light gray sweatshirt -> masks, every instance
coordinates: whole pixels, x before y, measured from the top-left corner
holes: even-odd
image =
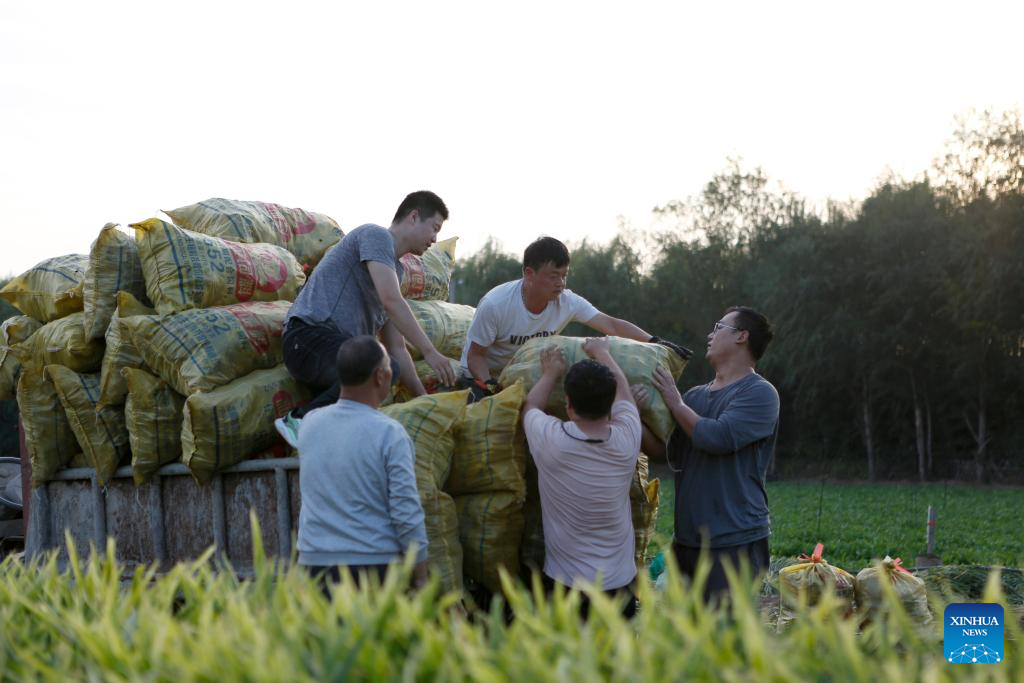
[[[414,543],[418,546],[417,561],[424,561],[428,555],[424,513],[416,486],[413,446],[404,428],[397,422],[365,404],[342,399],[336,403],[310,412],[301,421],[299,432],[301,510],[297,545],[300,564],[317,566],[386,564],[396,559]]]

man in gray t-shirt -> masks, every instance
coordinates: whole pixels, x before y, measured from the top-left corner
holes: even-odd
[[[675,527],[673,553],[683,576],[693,577],[702,546],[709,548],[711,567],[704,593],[706,601],[729,589],[723,566],[727,560],[737,567],[745,559],[754,574],[768,571],[770,522],[765,480],[775,446],[779,413],[779,398],[776,389],[754,369],[774,333],[764,315],[745,307],[732,307],[708,335],[707,357],[716,375],[710,384],[694,387],[681,396],[671,375],[661,367],[655,371],[654,382],[678,424],[667,445],[644,428],[643,451],[655,457],[667,452],[675,475]],[[650,398],[644,389],[633,390],[638,403],[643,404]]]
[[[361,335],[379,336],[390,357],[394,377],[416,395],[425,393],[406,346],[406,340],[417,348],[444,384],[454,385],[456,379],[448,361],[437,351],[415,319],[399,288],[400,258],[407,253],[421,255],[436,241],[436,237],[448,215],[447,207],[437,195],[427,190],[409,194],[399,207],[389,229],[368,223],[353,230],[328,252],[313,271],[288,313],[283,334],[284,362],[292,376],[321,393],[311,402],[275,422],[277,429],[293,447],[297,444],[298,420],[311,410],[336,402],[339,391],[336,358],[339,348],[346,339]]]

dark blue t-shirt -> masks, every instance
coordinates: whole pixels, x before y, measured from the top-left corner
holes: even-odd
[[[673,467],[680,471],[675,474],[675,542],[688,547],[700,547],[705,536],[711,548],[728,547],[757,541],[770,535],[770,522],[765,480],[776,441],[779,411],[779,396],[773,385],[755,372],[721,389],[711,392],[710,384],[691,388],[683,397],[685,403],[700,416],[691,439],[678,426],[669,441],[668,451]]]

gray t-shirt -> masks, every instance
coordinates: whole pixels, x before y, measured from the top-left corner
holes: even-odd
[[[380,301],[367,267],[369,260],[382,263],[394,269],[400,279],[402,266],[395,253],[394,240],[389,230],[377,225],[365,224],[351,231],[319,262],[288,312],[287,319],[298,318],[310,324],[318,325],[329,324],[345,335],[376,335],[389,319]]]
[[[755,372],[717,391],[710,391],[710,384],[691,388],[683,397],[685,403],[700,416],[691,439],[678,426],[669,441],[668,450],[674,468],[683,470],[675,474],[675,542],[687,547],[701,547],[702,536],[706,536],[711,548],[719,548],[750,543],[770,536],[770,522],[765,479],[776,441],[779,412],[779,396],[773,385]]]

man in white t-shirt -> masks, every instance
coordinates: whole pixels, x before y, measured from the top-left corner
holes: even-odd
[[[524,254],[523,278],[496,286],[480,300],[468,332],[461,359],[465,383],[473,392],[473,398],[479,399],[497,389],[495,379],[505,367],[522,344],[532,338],[558,335],[571,322],[580,322],[604,334],[646,342],[666,344],[678,353],[690,354],[686,350],[651,335],[634,324],[602,313],[585,299],[566,288],[570,258],[568,249],[562,242],[551,237],[541,237],[527,247]]]
[[[610,354],[608,338],[589,338],[583,347],[592,360],[578,361],[565,375],[564,387],[569,421],[564,422],[543,412],[553,387],[567,367],[560,350],[553,346],[541,351],[542,377],[529,393],[523,405],[523,427],[537,468],[545,543],[544,575],[549,587],[554,582],[570,587],[581,582],[600,585],[605,592],[625,597],[624,615],[633,616],[636,601],[629,587],[636,577],[634,534],[629,497],[629,491],[640,449],[642,430],[639,413],[623,373]],[[589,606],[584,600],[584,618]]]

